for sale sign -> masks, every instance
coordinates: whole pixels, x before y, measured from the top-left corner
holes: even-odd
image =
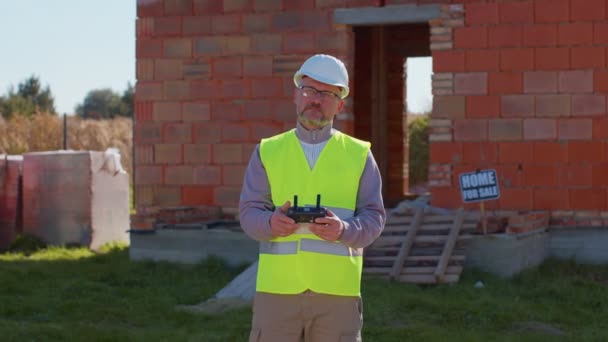
[[[465,203],[473,202],[477,202],[496,199],[500,197],[498,182],[495,170],[481,170],[474,172],[459,174],[459,179],[462,198]]]

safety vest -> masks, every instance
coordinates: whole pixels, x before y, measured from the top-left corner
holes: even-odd
[[[371,144],[338,132],[332,135],[319,156],[313,169],[309,165],[294,129],[273,137],[261,140],[260,155],[268,177],[273,204],[278,207],[282,205],[288,200],[293,204],[293,196],[298,195],[298,206],[315,205],[317,194],[321,194],[321,205],[329,209],[343,220],[354,215],[360,178],[362,174]],[[351,248],[339,242],[329,242],[318,237],[309,230],[306,224],[301,224],[300,228],[292,235],[261,242],[256,287],[256,291],[283,294],[293,294],[300,293],[308,289],[320,293],[347,296],[359,296],[363,261],[362,248]]]

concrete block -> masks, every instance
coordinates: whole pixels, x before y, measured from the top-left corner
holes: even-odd
[[[20,190],[21,182],[23,160],[22,156],[16,156],[0,155],[0,250],[4,250],[8,248],[17,235],[21,231],[22,207],[22,195]]]
[[[537,231],[529,234],[507,234],[481,235],[476,235],[469,241],[465,250],[465,267],[471,267],[495,274],[502,277],[510,277],[520,272],[525,269],[540,265],[548,255],[549,234],[544,231]]]
[[[579,263],[600,264],[604,264],[608,263],[608,230],[604,227],[596,227],[580,228],[564,228],[552,229],[550,232],[551,237],[549,241],[549,252],[550,256],[560,259],[572,259]]]
[[[50,245],[80,244],[95,250],[107,243],[117,241],[128,242],[129,218],[129,177],[120,164],[119,156],[110,152],[80,151],[52,151],[27,153],[23,155],[23,190],[24,210],[23,231],[41,238]]]
[[[256,283],[258,267],[258,262],[256,261],[218,292],[214,297],[217,298],[240,298],[248,301],[252,301],[255,295]]]
[[[220,228],[211,229],[159,229],[151,231],[132,232],[130,239],[130,260],[143,260],[166,261],[191,264],[200,262],[212,255],[224,259],[229,265],[236,266],[246,263],[252,263],[258,259],[259,244],[241,232]]]

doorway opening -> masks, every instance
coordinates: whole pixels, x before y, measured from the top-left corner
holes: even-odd
[[[355,42],[354,84],[355,88],[354,101],[354,131],[356,136],[372,142],[372,151],[378,164],[383,180],[383,195],[386,207],[394,206],[410,194],[410,176],[409,172],[410,154],[408,139],[407,62],[412,57],[430,57],[430,28],[427,23],[417,24],[354,26]]]

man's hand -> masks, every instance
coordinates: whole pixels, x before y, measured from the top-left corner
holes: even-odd
[[[270,219],[270,223],[271,231],[273,237],[283,237],[291,235],[298,227],[294,220],[286,215],[288,209],[291,205],[289,201],[286,201],[281,207],[277,207],[273,213]]]
[[[341,219],[332,212],[331,210],[327,209],[327,216],[322,218],[317,218],[314,224],[310,224],[309,229],[316,235],[325,240],[330,241],[334,241],[338,240],[341,236],[344,230],[344,225]]]

